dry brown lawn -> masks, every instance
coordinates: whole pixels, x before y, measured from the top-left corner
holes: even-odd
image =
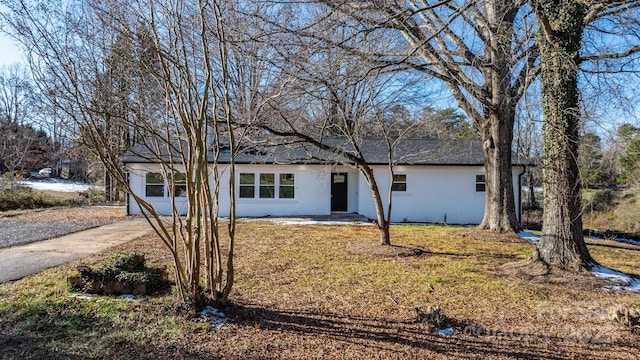
[[[431,226],[395,226],[392,230],[394,247],[378,246],[376,230],[370,226],[281,226],[267,222],[249,221],[239,223],[236,263],[237,275],[230,308],[224,309],[231,323],[215,332],[205,323],[180,315],[175,297],[169,294],[156,296],[145,302],[126,302],[105,297],[83,301],[69,297],[63,278],[73,272],[73,263],[11,284],[0,285],[0,358],[36,358],[44,354],[51,358],[136,358],[313,359],[638,359],[639,332],[608,319],[608,309],[619,305],[640,308],[640,294],[603,290],[603,283],[589,274],[552,273],[524,262],[535,247],[513,236],[482,233],[470,228]],[[640,247],[606,241],[590,242],[591,254],[605,266],[636,274]],[[169,264],[170,260],[157,239],[152,236],[110,251],[144,253],[152,263]],[[413,307],[442,306],[455,333],[443,337],[429,324],[419,321]],[[103,254],[87,261],[93,264],[109,254]]]

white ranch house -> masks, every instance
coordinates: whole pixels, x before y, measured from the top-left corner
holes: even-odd
[[[237,216],[246,217],[327,215],[334,213],[356,213],[375,220],[376,214],[370,189],[363,176],[355,169],[335,161],[319,160],[317,155],[322,152],[280,146],[271,151],[246,151],[237,155],[236,164]],[[394,165],[392,222],[446,222],[450,224],[478,224],[483,220],[485,200],[485,180],[481,142],[476,140],[455,140],[414,139],[401,141],[394,154]],[[132,191],[150,202],[159,213],[167,215],[171,213],[173,203],[178,210],[185,209],[186,198],[181,196],[180,174],[173,183],[167,180],[158,156],[141,146],[136,146],[127,152],[123,157]],[[387,148],[381,140],[364,141],[362,149],[366,159],[371,164],[384,202],[387,197],[387,190],[391,180],[387,163]],[[228,153],[222,153],[218,166],[221,174],[220,205],[220,216],[228,217],[229,201],[228,190],[225,185],[229,184]],[[513,164],[512,169],[517,214],[521,213],[520,180],[526,169],[525,165]],[[132,215],[141,214],[141,208],[128,197],[127,212]],[[174,186],[173,191],[169,191],[169,186]],[[176,194],[172,200],[170,193]]]

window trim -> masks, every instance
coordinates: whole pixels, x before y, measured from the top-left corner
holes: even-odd
[[[241,199],[255,199],[256,195],[256,180],[255,182],[256,177],[256,173],[254,172],[252,173],[246,172],[244,173],[240,173],[238,177],[238,198]],[[242,179],[243,175],[251,175],[252,177],[252,182],[250,183],[242,183]],[[251,189],[251,195],[253,196],[243,196],[243,188],[247,189]]]
[[[186,173],[174,172],[171,177],[170,184],[171,188],[173,192],[173,196],[174,198],[179,197],[186,197],[187,195],[187,182]],[[180,186],[180,188],[184,187],[184,191],[182,192],[177,191]],[[178,178],[183,178],[181,179]]]
[[[258,197],[261,199],[276,199],[276,173],[259,173],[258,176],[259,180]],[[269,196],[262,196],[265,195],[271,195]],[[269,176],[272,179],[268,179]]]
[[[157,172],[152,172],[150,171],[145,173],[145,197],[151,197],[156,198],[165,197],[166,190],[165,187],[165,180],[162,174]],[[153,188],[157,188],[161,187],[162,189],[162,194],[158,195],[150,195],[149,192],[150,187]],[[156,177],[161,180],[161,181],[149,183],[149,176],[152,175],[158,176]]]
[[[391,188],[392,192],[401,193],[406,193],[407,191],[407,174],[405,173],[401,173],[399,174],[393,174]],[[396,177],[404,177],[404,181],[399,181]],[[398,190],[397,187],[401,187]]]
[[[295,199],[295,174],[293,173],[279,173],[278,176],[278,198],[281,199]],[[283,194],[283,189],[291,190],[293,196],[289,197],[284,197]],[[290,176],[291,183],[289,184],[287,183],[283,184],[283,176],[285,177],[285,181],[289,181],[288,177]]]
[[[268,201],[279,200],[292,200],[296,199],[296,185],[295,181],[296,175],[294,172],[262,172],[256,171],[252,172],[246,171],[248,172],[241,172],[238,176],[237,183],[240,190],[237,195],[239,200],[264,200]],[[253,184],[241,184],[241,177],[244,175],[253,175],[254,180]],[[242,187],[253,188],[253,197],[247,197],[241,196],[242,192]],[[282,197],[284,192],[280,191],[284,188],[292,189],[293,197]],[[282,184],[282,176],[287,176],[289,174],[294,182],[290,184]],[[264,176],[273,176],[273,182],[271,183],[264,181]],[[261,196],[269,192],[273,196]]]
[[[475,192],[486,192],[486,175],[483,173],[479,173],[475,174]]]

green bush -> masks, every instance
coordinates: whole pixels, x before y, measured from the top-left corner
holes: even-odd
[[[112,293],[106,290],[109,284],[117,283],[123,286],[115,289],[125,289],[130,290],[135,289],[142,285],[145,289],[145,293],[153,293],[164,289],[167,285],[166,276],[166,272],[160,268],[146,267],[144,255],[135,253],[121,254],[112,256],[103,263],[94,269],[82,265],[78,267],[81,279],[84,284],[82,287],[72,283],[72,289],[90,292],[107,293]]]

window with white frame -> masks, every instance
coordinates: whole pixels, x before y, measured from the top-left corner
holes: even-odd
[[[275,175],[272,173],[262,173],[258,175],[260,180],[259,187],[259,198],[275,198]]]
[[[407,178],[406,174],[394,174],[393,176],[392,191],[399,192],[406,192],[407,190]]]
[[[294,174],[290,173],[284,173],[279,175],[279,198],[286,199],[291,199],[295,197],[295,179]]]
[[[476,192],[485,192],[486,186],[486,178],[484,174],[476,174],[475,177],[475,186]]]
[[[173,176],[172,180],[173,194],[174,197],[185,197],[187,196],[187,192],[186,175],[183,173],[174,173]]]
[[[239,178],[239,198],[255,198],[255,174],[251,173],[240,173]]]
[[[295,175],[291,173],[240,173],[239,178],[239,198],[249,199],[253,198],[268,199],[291,199],[295,198]]]
[[[164,197],[164,184],[165,184],[163,176],[159,173],[154,173],[150,172],[146,174],[145,193],[145,197]]]

